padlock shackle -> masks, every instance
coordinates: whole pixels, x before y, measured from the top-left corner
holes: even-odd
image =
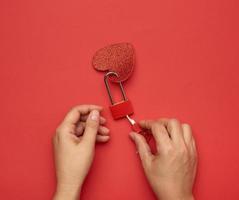
[[[115,104],[112,96],[108,80],[109,76],[113,76],[111,75],[118,77],[119,77],[117,73],[115,72],[109,71],[111,72],[106,73],[104,76],[104,80],[107,91],[108,94],[112,105],[114,105]],[[121,93],[124,101],[128,100],[127,99],[123,86],[121,81],[118,82],[118,83],[120,87]]]

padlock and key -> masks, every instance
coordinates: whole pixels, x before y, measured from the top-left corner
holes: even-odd
[[[109,106],[112,116],[115,120],[123,118],[127,118],[127,119],[131,125],[133,131],[144,135],[145,137],[146,135],[147,142],[150,138],[148,135],[139,125],[135,120],[130,117],[134,112],[133,107],[131,102],[127,97],[125,92],[121,81],[118,82],[122,96],[123,99],[119,102],[114,102],[114,100],[112,96],[108,80],[110,76],[114,76],[118,77],[118,74],[115,72],[109,72],[105,74],[104,79],[105,85],[110,99],[111,105]]]

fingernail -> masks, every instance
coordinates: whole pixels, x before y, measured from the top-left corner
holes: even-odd
[[[93,110],[90,114],[90,119],[94,121],[98,121],[99,119],[99,111],[97,110]]]

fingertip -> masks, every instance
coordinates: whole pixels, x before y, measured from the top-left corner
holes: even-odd
[[[99,110],[95,109],[91,111],[89,115],[89,118],[93,121],[99,121]]]
[[[139,123],[141,125],[145,124],[146,120],[140,120]]]
[[[138,125],[142,128],[146,128],[146,120],[140,120],[138,123]]]
[[[101,116],[100,117],[100,124],[102,124],[102,125],[106,123],[107,120],[105,120],[107,119]]]
[[[109,135],[110,130],[106,127],[104,126],[100,126],[98,132],[102,135]]]
[[[155,120],[152,119],[144,119],[142,120],[139,121],[143,124],[146,124],[151,122]]]
[[[132,137],[136,147],[137,151],[139,154],[141,159],[144,163],[150,159],[147,158],[150,158],[152,154],[151,153],[150,148],[147,143],[144,137],[140,134],[133,132],[131,132],[130,135]]]
[[[100,111],[104,110],[103,109],[103,107],[98,105],[91,105],[95,107],[95,109],[99,110]]]
[[[135,138],[135,134],[137,133],[133,132],[130,132],[129,135],[132,140],[136,139]]]
[[[153,120],[140,120],[139,123],[140,127],[147,129],[150,129],[152,124]]]
[[[137,143],[145,140],[144,136],[141,136],[143,135],[136,133],[138,132],[132,132],[129,134],[131,139]]]
[[[97,135],[96,140],[98,142],[103,142],[101,143],[108,142],[110,140],[110,136],[106,135],[108,136],[103,135],[105,136],[99,135]]]
[[[101,113],[103,111],[103,107],[98,107],[98,109]]]
[[[103,107],[98,105],[90,104],[92,105],[88,105],[84,104],[86,105],[79,105],[79,107],[83,107],[88,108],[91,110],[95,110],[102,111],[103,109]]]

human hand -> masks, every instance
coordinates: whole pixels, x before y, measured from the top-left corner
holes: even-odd
[[[95,147],[95,141],[100,142],[107,142],[109,139],[109,131],[104,125],[106,121],[105,118],[101,117],[100,114],[102,107],[93,105],[80,105],[73,108],[66,116],[63,121],[57,129],[55,135],[53,139],[54,151],[55,162],[57,181],[57,187],[56,192],[54,196],[54,200],[68,199],[69,200],[78,199],[82,185],[89,170],[93,160]]]
[[[173,119],[170,120],[166,119],[159,120],[145,120],[140,122],[141,127],[150,130],[155,140],[157,152],[154,156],[151,152],[150,148],[143,136],[134,132],[130,133],[131,138],[136,144],[145,174],[151,186],[157,197],[161,200],[190,200],[194,199],[192,192],[192,190],[196,172],[197,160],[197,154],[196,147],[191,128],[188,124],[180,124],[179,120]]]

